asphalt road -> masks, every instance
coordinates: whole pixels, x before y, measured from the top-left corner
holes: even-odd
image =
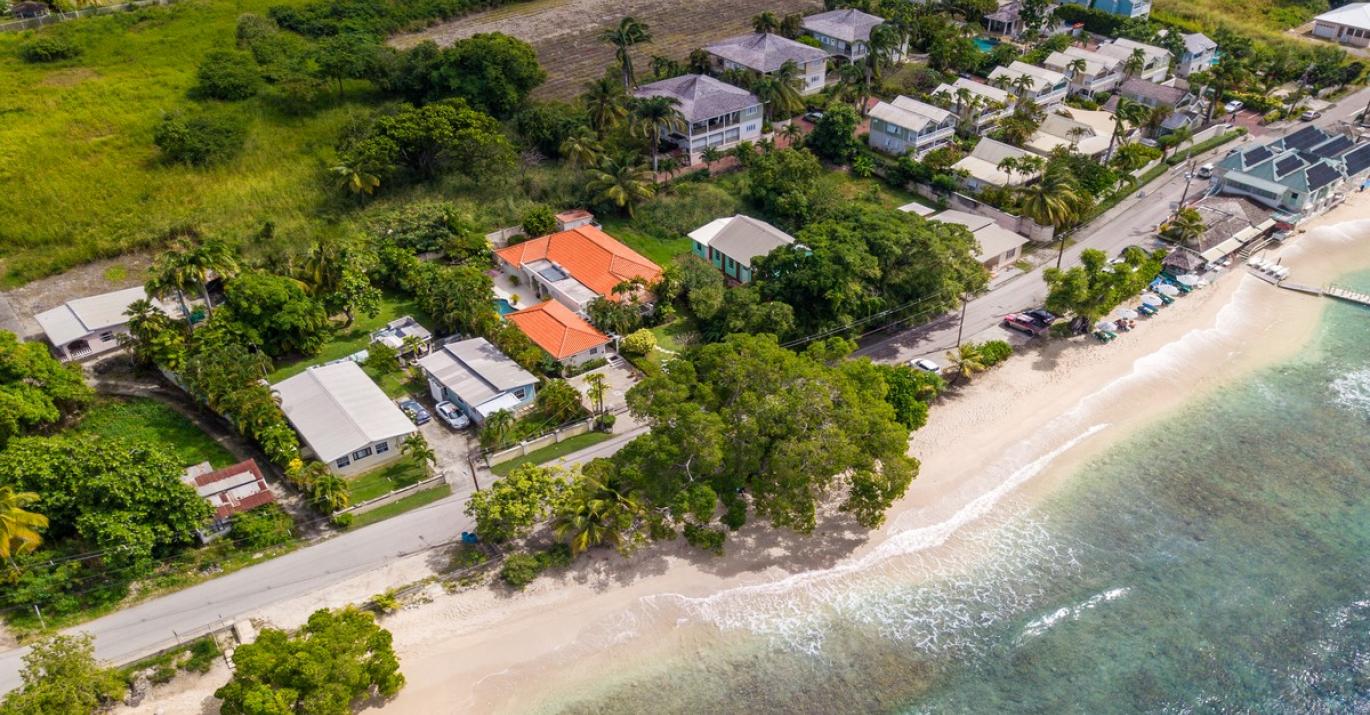
[[[94,634],[97,657],[115,662],[125,662],[240,619],[262,609],[380,567],[396,559],[451,541],[460,532],[474,527],[462,510],[470,489],[458,486],[453,496],[377,524],[330,539],[258,565],[111,614],[68,630]],[[1148,245],[1154,229],[1172,210],[1171,203],[1180,199],[1185,183],[1183,164],[1146,188],[1144,197],[1134,195],[1079,235],[1064,255],[1064,265],[1075,265],[1082,250],[1095,247],[1113,255],[1130,244]],[[1004,314],[1039,305],[1046,295],[1040,269],[1011,278],[966,306],[965,337],[994,330]],[[879,360],[904,360],[925,356],[940,360],[944,352],[957,343],[957,315],[948,315],[926,326],[869,342],[858,353]],[[1333,126],[1365,108],[1370,88],[1350,96],[1327,110],[1318,125]],[[27,649],[14,649],[0,654],[0,694],[18,686],[21,658]],[[635,434],[625,433],[567,458],[568,463],[576,463],[611,454]],[[1191,197],[1206,190],[1208,182],[1195,180],[1189,188]],[[1267,134],[1267,138],[1302,127],[1295,124]],[[1232,145],[1225,145],[1214,153],[1226,153]]]

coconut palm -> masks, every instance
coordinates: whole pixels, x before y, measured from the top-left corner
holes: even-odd
[[[956,89],[954,94],[955,106],[955,112],[959,115],[963,114],[963,109],[971,104],[973,98],[977,97],[966,87],[961,87]]]
[[[1073,177],[1062,167],[1058,166],[1048,171],[1036,182],[1018,189],[1021,209],[1022,213],[1041,225],[1049,225],[1058,229],[1066,225],[1074,218],[1076,206],[1079,200],[1078,190]]]
[[[297,489],[306,494],[311,492],[315,483],[320,479],[331,475],[328,466],[317,460],[313,460],[307,463],[299,465],[299,469],[287,470],[287,478]]]
[[[37,531],[48,526],[47,516],[25,510],[27,507],[39,501],[40,497],[37,493],[15,491],[11,486],[0,486],[0,559],[4,560],[13,568],[13,557],[34,551],[42,542],[42,537]]]
[[[795,122],[791,122],[780,130],[780,135],[785,138],[789,147],[798,147],[802,145],[805,135],[803,128]]]
[[[1148,110],[1143,122],[1149,135],[1155,137],[1163,125],[1174,113],[1174,108],[1166,104],[1160,104]]]
[[[964,343],[956,349],[947,353],[947,357],[953,374],[953,383],[972,378],[974,374],[985,371],[987,367],[979,345],[972,343]]]
[[[318,510],[326,514],[331,514],[346,508],[351,505],[351,495],[349,485],[341,478],[331,473],[315,479],[310,489],[310,501]]]
[[[864,61],[842,64],[837,70],[837,82],[833,95],[845,98],[849,101],[853,101],[854,108],[860,113],[865,105],[865,100],[869,93],[869,86],[866,80],[866,73],[863,65]]]
[[[1110,138],[1110,143],[1104,157],[1105,164],[1111,160],[1115,146],[1126,135],[1126,128],[1129,123],[1136,127],[1144,121],[1149,111],[1146,106],[1123,97],[1119,97],[1114,113],[1114,130]]]
[[[751,21],[754,32],[764,34],[774,33],[780,29],[781,21],[779,17],[773,12],[769,11],[765,11],[753,17]]]
[[[592,373],[585,377],[586,389],[585,394],[591,401],[594,408],[594,414],[601,414],[604,410],[604,399],[607,392],[607,384],[605,376],[601,373]]]
[[[211,315],[213,310],[208,291],[208,284],[211,272],[222,278],[227,278],[237,273],[239,266],[235,253],[225,242],[217,239],[209,239],[196,246],[187,248],[178,262],[181,270],[198,285],[207,310]]]
[[[1020,74],[1009,83],[1021,98],[1027,99],[1031,99],[1035,90],[1036,80],[1032,75],[1024,74]]]
[[[633,217],[636,204],[653,196],[655,192],[655,178],[650,171],[640,165],[634,157],[626,155],[604,157],[598,166],[591,170],[588,188],[596,201],[608,202],[625,210],[629,217]]]
[[[1135,48],[1129,56],[1124,62],[1122,67],[1125,77],[1131,78],[1145,67],[1146,61],[1145,52],[1140,48]]]
[[[434,450],[421,433],[415,432],[407,437],[402,444],[401,451],[426,469],[437,463],[437,456]]]
[[[802,32],[803,15],[799,13],[790,13],[783,16],[780,21],[777,32],[786,38],[793,39],[797,38]]]
[[[1065,67],[1070,77],[1074,78],[1085,72],[1087,68],[1087,62],[1082,58],[1077,57],[1070,61]]]
[[[773,117],[777,115],[781,118],[790,118],[804,110],[802,92],[804,77],[802,69],[793,61],[786,61],[771,75],[777,82],[776,93],[773,99],[774,108]]]
[[[515,425],[516,420],[514,414],[507,410],[499,410],[487,416],[480,434],[481,445],[487,449],[497,449],[503,447],[507,443]]]
[[[705,148],[700,155],[701,160],[704,161],[708,170],[712,172],[712,164],[722,159],[724,154],[716,147],[711,146]]]
[[[624,535],[642,509],[634,498],[594,478],[582,477],[567,497],[553,523],[553,531],[557,538],[568,544],[573,555],[581,553],[594,546],[607,545],[619,546],[623,543]]]
[[[684,131],[686,122],[678,107],[680,103],[675,98],[663,96],[654,96],[635,99],[632,105],[633,122],[638,129],[638,133],[646,138],[650,145],[651,151],[652,168],[654,173],[658,170],[659,147],[662,134]]]
[[[145,291],[153,297],[164,300],[172,296],[176,298],[185,317],[189,319],[190,311],[185,296],[187,292],[195,287],[197,278],[185,259],[188,248],[180,250],[173,249],[159,254],[149,269],[150,275],[145,284]]]
[[[621,85],[607,73],[603,78],[586,83],[582,99],[590,124],[601,138],[606,131],[616,126],[628,116],[628,95]]]
[[[1162,226],[1160,231],[1162,235],[1182,245],[1189,246],[1203,236],[1207,228],[1199,211],[1193,208],[1182,208],[1173,219]]]
[[[565,138],[560,147],[560,152],[575,169],[597,164],[603,148],[593,130],[588,127],[582,126]]]
[[[370,173],[359,162],[343,163],[332,167],[328,170],[337,177],[339,186],[357,196],[371,196],[381,184],[380,178]]]
[[[619,64],[622,75],[623,87],[626,92],[635,84],[635,77],[630,50],[634,45],[651,42],[652,36],[647,25],[630,16],[623,17],[617,26],[604,30],[600,36],[601,40],[614,46],[616,59]]]

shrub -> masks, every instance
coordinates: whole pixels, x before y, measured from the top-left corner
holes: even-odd
[[[287,542],[292,538],[293,521],[278,504],[268,504],[251,510],[235,517],[230,536],[233,540],[238,541],[253,549],[265,548]]]
[[[207,636],[195,641],[189,649],[190,657],[181,665],[184,670],[197,673],[205,673],[212,667],[214,660],[222,654],[218,645],[212,637]]]
[[[702,550],[721,556],[723,552],[723,546],[726,539],[726,533],[722,530],[687,522],[683,530],[686,541],[691,545]]]
[[[536,555],[541,569],[564,568],[571,564],[573,557],[569,545],[562,543],[557,543]]]
[[[523,215],[521,227],[526,236],[537,237],[543,236],[553,233],[556,227],[556,220],[555,215],[551,208],[542,204],[538,204],[529,208]]]
[[[739,212],[740,207],[738,198],[727,190],[711,184],[697,183],[678,183],[667,193],[662,193],[642,205],[637,211],[636,228],[656,238],[667,240],[683,236],[719,216],[730,216]]]
[[[1008,358],[1013,354],[1013,349],[1010,344],[1002,340],[992,340],[984,343],[980,346],[981,356],[983,361],[988,367],[1002,362]]]
[[[198,84],[191,90],[196,96],[229,101],[246,99],[256,94],[260,80],[260,75],[255,61],[249,53],[227,50],[213,50],[206,55],[199,66],[197,73]]]
[[[606,413],[599,416],[596,421],[597,429],[604,432],[611,432],[616,421],[616,415],[610,413]]]
[[[398,353],[396,349],[382,342],[373,342],[368,347],[368,356],[363,366],[379,374],[388,374],[399,370]]]
[[[154,132],[154,142],[169,161],[198,166],[224,161],[240,153],[246,137],[246,127],[240,119],[221,114],[205,114],[189,117],[179,114],[167,114]]]
[[[720,520],[724,525],[733,530],[741,528],[747,522],[747,505],[745,500],[739,496],[735,496],[731,500],[727,500],[725,512]]]
[[[372,603],[376,609],[383,613],[387,614],[392,613],[399,609],[400,603],[395,589],[391,589],[371,597]]]
[[[652,352],[657,346],[656,336],[649,330],[644,328],[633,332],[623,339],[619,348],[624,352],[636,355],[646,355]]]
[[[351,526],[354,520],[354,515],[350,513],[343,513],[339,514],[335,514],[330,517],[330,524],[336,528],[345,529]]]
[[[19,55],[25,61],[31,63],[45,63],[74,58],[81,54],[81,48],[63,36],[44,35],[29,41],[20,46]]]
[[[520,590],[537,578],[542,569],[542,565],[538,557],[531,554],[517,553],[507,557],[500,573],[500,578],[511,587]]]

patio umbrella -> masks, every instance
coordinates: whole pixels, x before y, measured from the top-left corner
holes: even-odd
[[[1166,284],[1158,286],[1155,291],[1167,296],[1172,297],[1179,296],[1180,290],[1174,286]]]
[[[1124,308],[1117,311],[1117,317],[1121,319],[1136,319],[1139,315],[1135,310],[1128,308]]]
[[[1191,287],[1196,285],[1200,282],[1200,278],[1196,275],[1192,274],[1182,274],[1175,279],[1182,285]]]
[[[1141,302],[1146,305],[1153,307],[1160,307],[1164,302],[1159,296],[1148,293],[1141,296]]]
[[[1096,325],[1096,329],[1102,331],[1107,331],[1111,332],[1117,330],[1117,324],[1110,321],[1101,321]]]

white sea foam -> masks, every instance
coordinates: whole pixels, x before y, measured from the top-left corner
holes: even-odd
[[[1105,603],[1117,600],[1126,596],[1130,589],[1123,587],[1108,590],[1094,595],[1082,602],[1073,606],[1060,608],[1027,624],[1023,629],[1020,640],[1041,635],[1059,623],[1066,621],[1075,621],[1087,612]]]
[[[1334,396],[1333,402],[1340,407],[1370,420],[1370,368],[1362,368],[1342,376],[1333,381],[1330,386]]]

